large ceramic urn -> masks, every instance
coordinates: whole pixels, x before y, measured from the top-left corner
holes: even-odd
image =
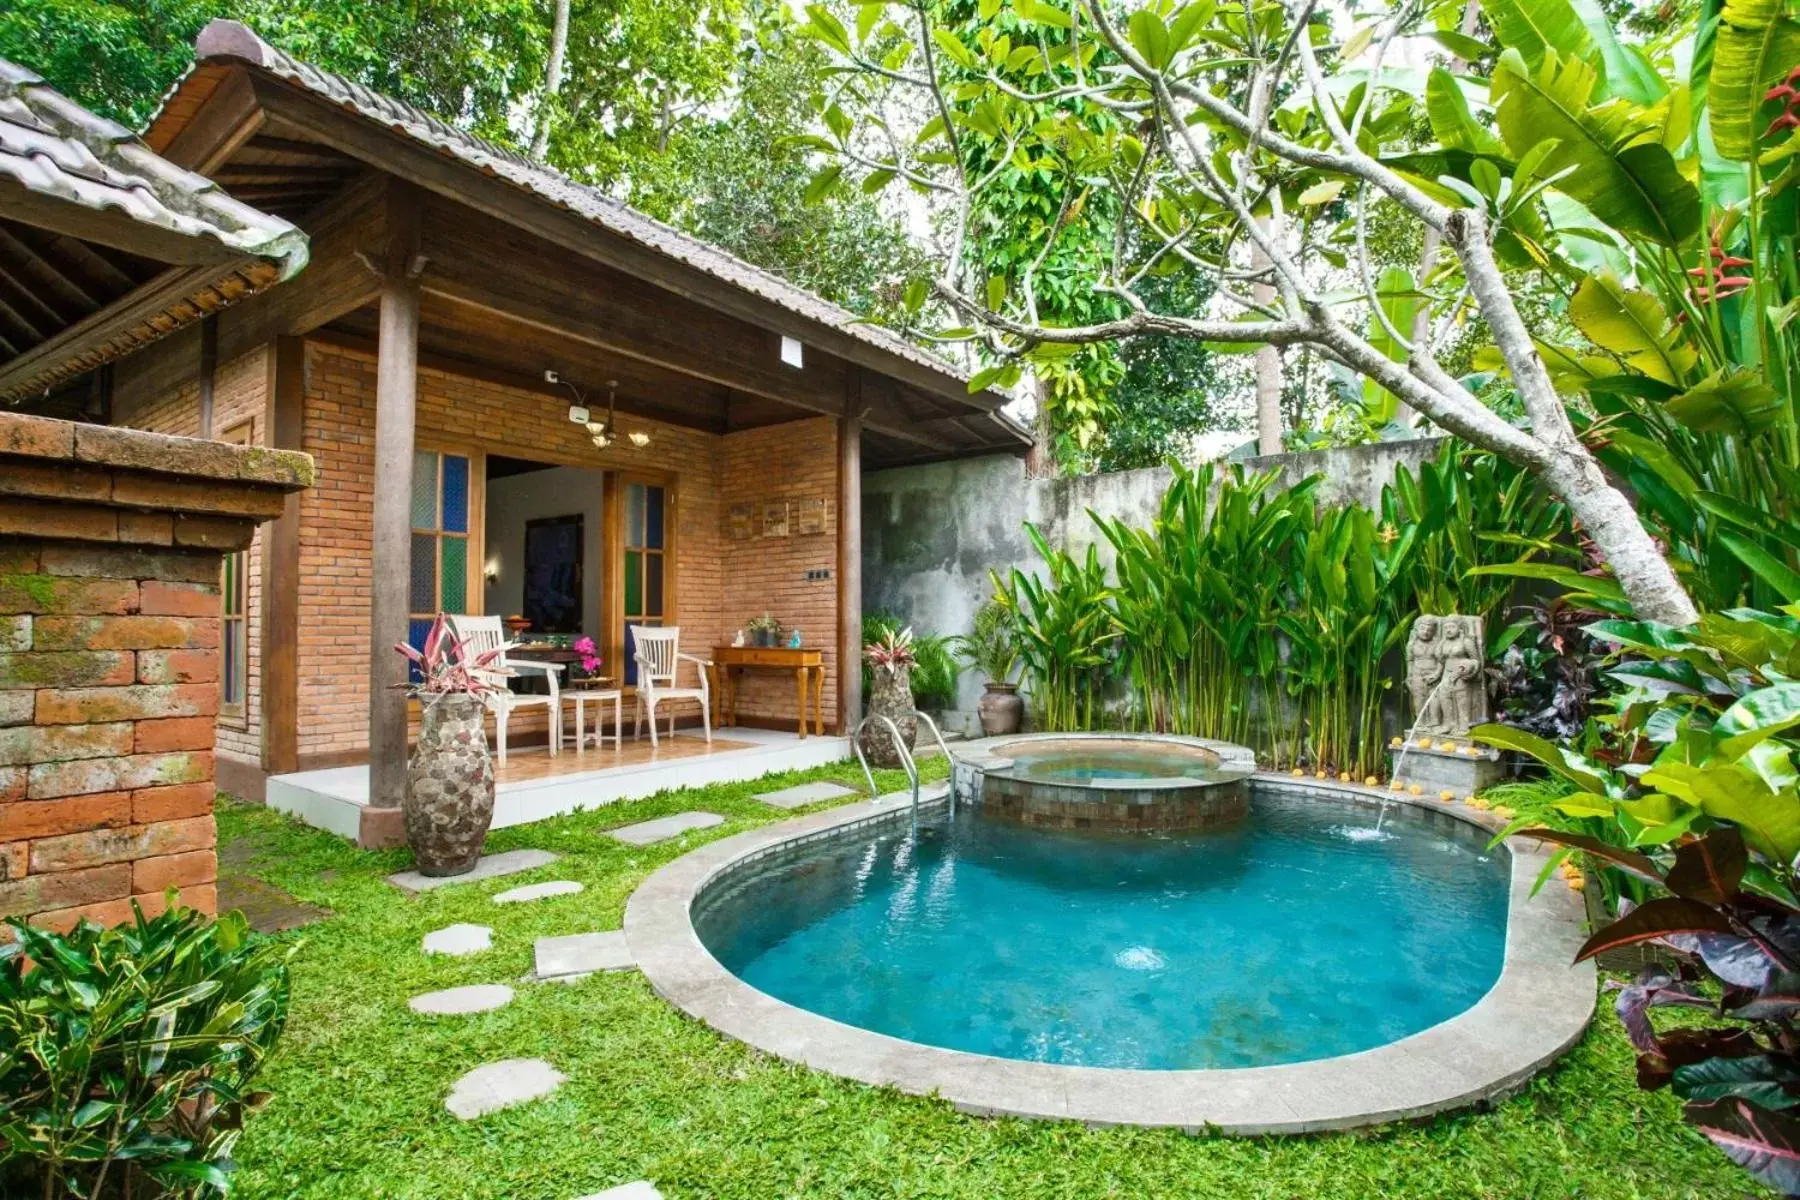
[[[495,779],[484,728],[485,704],[477,697],[458,693],[421,696],[421,729],[409,766],[408,787],[403,809],[405,833],[421,875],[452,876],[472,871],[479,857],[494,811]]]
[[[1024,704],[1015,684],[991,681],[986,684],[984,693],[978,702],[977,711],[980,725],[985,736],[1003,736],[1019,732],[1023,722]]]
[[[908,752],[914,747],[917,731],[917,720],[910,685],[911,667],[877,665],[872,668],[873,678],[868,710],[871,717],[885,717],[893,721]],[[890,729],[881,721],[871,721],[862,731],[860,742],[864,755],[873,766],[900,767],[901,760]]]

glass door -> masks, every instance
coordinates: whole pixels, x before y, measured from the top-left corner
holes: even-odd
[[[420,450],[415,452],[411,496],[411,541],[408,642],[420,648],[437,613],[459,615],[468,612],[470,556],[471,461],[466,455]]]

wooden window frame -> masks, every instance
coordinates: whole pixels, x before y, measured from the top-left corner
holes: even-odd
[[[250,676],[249,650],[250,596],[249,584],[250,552],[248,548],[226,554],[221,563],[220,590],[219,686],[220,702],[216,723],[237,730],[248,729],[248,703]],[[236,423],[221,433],[217,440],[236,446],[255,446],[254,418]],[[239,690],[237,700],[231,700],[225,689],[231,674],[226,663],[235,653],[237,668],[235,676]],[[234,591],[236,613],[230,611]],[[235,578],[235,588],[228,582]]]
[[[625,488],[631,483],[664,489],[664,544],[660,552],[664,561],[664,611],[660,619],[662,626],[679,626],[679,474],[652,470],[633,470],[607,466],[604,487],[605,588],[602,617],[606,621],[608,662],[621,688],[628,694],[635,694],[635,685],[626,683],[624,582],[625,528]],[[690,645],[683,652],[696,653]]]
[[[438,524],[436,528],[410,527],[411,534],[434,536],[439,542],[434,587],[434,611],[427,613],[409,611],[408,620],[430,619],[443,610],[442,541],[445,537],[459,538],[465,542],[465,602],[462,612],[467,615],[481,615],[484,611],[484,588],[486,455],[479,447],[453,441],[421,438],[415,441],[415,452],[435,454],[439,463],[434,512]],[[445,454],[465,458],[468,462],[467,530],[461,534],[442,531],[442,461]]]

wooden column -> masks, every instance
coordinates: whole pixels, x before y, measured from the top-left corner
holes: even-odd
[[[302,582],[300,571],[300,495],[288,495],[282,515],[264,527],[261,566],[262,633],[260,658],[261,766],[266,775],[298,771],[298,648]],[[303,449],[304,395],[304,342],[298,337],[279,337],[268,346],[265,390],[264,443],[273,449]]]
[[[215,412],[215,389],[218,355],[218,319],[214,313],[202,318],[200,326],[200,346],[198,376],[199,410],[199,437],[206,439],[214,438]]]
[[[394,180],[387,198],[387,253],[376,265],[380,273],[371,569],[370,576],[369,709],[370,809],[398,809],[404,801],[407,771],[407,702],[399,686],[406,682],[405,661],[392,647],[407,638],[411,531],[410,504],[416,408],[419,307],[419,207],[413,189]]]
[[[859,369],[851,365],[844,412],[839,422],[838,457],[838,687],[837,701],[839,732],[847,734],[861,716],[863,703],[861,671],[862,638],[861,519],[861,422],[863,410]]]

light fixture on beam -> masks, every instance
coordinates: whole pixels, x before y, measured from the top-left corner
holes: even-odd
[[[545,370],[545,381],[567,387],[576,397],[578,405],[570,409],[570,419],[583,425],[596,449],[606,449],[617,444],[623,438],[634,448],[641,449],[649,445],[651,438],[647,432],[636,430],[622,436],[617,428],[616,407],[616,391],[619,381],[609,380],[607,384],[609,391],[608,407],[604,420],[598,421],[591,420],[583,393],[570,381],[561,377],[553,370]]]

